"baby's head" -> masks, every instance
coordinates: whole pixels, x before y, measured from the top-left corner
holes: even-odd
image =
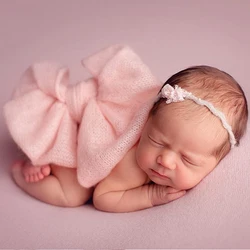
[[[175,86],[181,87],[179,94],[190,92],[192,93],[191,98],[187,97],[182,101],[174,100],[170,100],[172,94],[165,96],[161,90],[159,100],[154,104],[142,134],[137,150],[137,160],[138,164],[149,176],[153,181],[159,184],[171,186],[178,189],[188,189],[198,184],[206,175],[212,171],[215,167],[228,153],[234,145],[238,145],[246,129],[248,116],[247,103],[244,93],[238,83],[228,74],[215,68],[207,66],[196,66],[181,71],[169,78],[162,88],[165,92],[166,86],[173,92],[178,95],[174,90]]]
[[[177,85],[201,99],[209,102],[218,110],[224,114],[228,123],[231,127],[236,140],[236,145],[239,145],[240,140],[245,132],[247,124],[248,116],[247,102],[244,93],[239,85],[232,76],[216,68],[207,66],[197,66],[195,67],[191,67],[181,71],[169,78],[162,88],[167,84],[173,86]],[[215,122],[217,118],[212,116],[210,111],[206,108],[200,105],[195,104],[193,101],[186,101],[178,105],[175,106],[176,112],[186,117],[187,121],[192,119],[192,116],[200,116],[201,119],[210,116]],[[215,151],[218,157],[221,159],[229,152],[231,147],[229,139],[227,135],[220,147]],[[161,97],[155,104],[151,111],[152,116],[156,114],[158,109],[163,107],[166,103],[165,99]]]

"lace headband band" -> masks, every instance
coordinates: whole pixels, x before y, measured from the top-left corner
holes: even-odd
[[[191,100],[198,104],[198,105],[205,106],[211,111],[211,113],[218,117],[220,119],[223,126],[227,131],[229,135],[230,143],[232,149],[236,144],[236,140],[231,127],[227,121],[225,116],[222,112],[218,110],[209,102],[196,97],[192,93],[187,91],[183,89],[177,85],[176,84],[174,89],[170,84],[166,84],[162,89],[159,95],[160,98],[167,98],[166,103],[169,104],[173,102],[179,102],[183,101],[187,99]]]

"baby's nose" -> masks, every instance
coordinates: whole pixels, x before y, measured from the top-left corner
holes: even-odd
[[[174,153],[172,153],[168,152],[170,153],[165,153],[161,155],[159,155],[157,159],[157,163],[166,168],[171,169],[169,170],[174,170],[176,167],[176,161]]]

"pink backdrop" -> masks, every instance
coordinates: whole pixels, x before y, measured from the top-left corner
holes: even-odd
[[[1,107],[8,100],[21,74],[32,62],[45,59],[51,59],[64,63],[70,67],[72,83],[87,75],[82,71],[80,60],[102,48],[112,44],[121,43],[130,45],[159,78],[163,81],[180,69],[197,64],[206,64],[218,67],[230,73],[240,82],[250,101],[249,71],[250,63],[250,0],[220,0],[214,1],[196,0],[178,1],[162,0],[119,0],[84,0],[0,0],[0,43]],[[28,196],[15,186],[9,174],[9,165],[18,155],[17,150],[8,133],[1,112],[0,133],[1,142],[0,195],[1,199],[0,214],[0,248],[117,248],[250,248],[249,232],[250,228],[249,208],[250,204],[250,179],[249,133],[245,136],[241,146],[226,158],[224,162],[198,186],[181,199],[167,205],[128,214],[113,214],[97,211],[90,205],[72,209],[59,208],[44,204]]]

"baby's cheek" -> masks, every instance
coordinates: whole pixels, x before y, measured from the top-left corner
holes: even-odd
[[[190,189],[197,185],[200,181],[198,177],[197,179],[197,176],[189,175],[185,175],[187,176],[181,176],[176,180],[175,184],[177,189],[184,190]]]
[[[139,167],[143,166],[144,160],[142,149],[141,151],[139,147],[136,151],[135,155],[136,161],[136,162],[139,166]]]
[[[148,169],[152,167],[151,157],[145,152],[140,152],[137,156],[137,165],[143,170],[147,172]]]
[[[138,165],[142,168],[145,168],[148,164],[148,159],[146,154],[139,154],[137,160]]]

